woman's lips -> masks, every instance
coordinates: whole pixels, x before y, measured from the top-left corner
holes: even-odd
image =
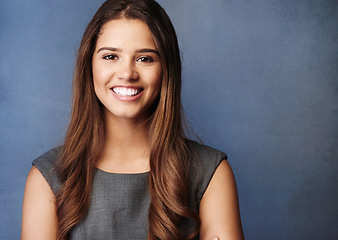
[[[133,101],[137,100],[143,93],[143,88],[137,87],[129,87],[118,86],[111,88],[111,89],[113,93],[114,97],[121,101],[127,101],[125,102]]]

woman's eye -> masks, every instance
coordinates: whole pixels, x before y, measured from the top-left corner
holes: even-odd
[[[140,57],[136,60],[139,62],[143,62],[150,63],[154,61],[152,57],[148,57],[142,56],[144,57]]]
[[[107,60],[113,60],[117,59],[117,56],[113,54],[108,54],[110,55],[105,55],[103,58]]]

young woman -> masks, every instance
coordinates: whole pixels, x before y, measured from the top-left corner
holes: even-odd
[[[108,0],[99,9],[85,30],[78,54],[74,78],[73,109],[69,127],[63,146],[51,150],[34,161],[33,167],[28,176],[24,196],[21,240],[73,239],[160,239],[164,240],[195,239],[243,239],[234,176],[224,153],[189,140],[185,136],[182,126],[181,105],[181,65],[176,34],[169,18],[163,9],[154,0]]]

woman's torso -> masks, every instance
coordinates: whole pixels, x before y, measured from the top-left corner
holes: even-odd
[[[124,174],[110,173],[97,169],[93,181],[91,202],[86,217],[71,230],[70,236],[70,240],[132,239],[136,240],[147,239],[148,225],[148,211],[150,200],[148,189],[148,179],[149,173],[129,174]],[[199,204],[204,193],[217,167],[222,160],[227,158],[225,154],[212,148],[190,141],[189,146],[195,157],[191,158],[190,176],[188,188],[189,200],[189,206],[194,212],[198,213]],[[61,148],[59,147],[49,151],[40,157],[33,161],[33,163],[43,175],[51,187],[54,193],[56,194],[61,185],[55,172],[53,167]],[[194,227],[194,220],[187,219],[183,219],[180,223],[179,227],[185,234],[189,234]]]

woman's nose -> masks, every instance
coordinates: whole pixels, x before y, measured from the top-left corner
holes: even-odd
[[[124,61],[126,62],[121,62],[117,73],[118,78],[122,80],[130,81],[137,80],[138,78],[138,74],[135,67],[134,63],[130,61]]]

